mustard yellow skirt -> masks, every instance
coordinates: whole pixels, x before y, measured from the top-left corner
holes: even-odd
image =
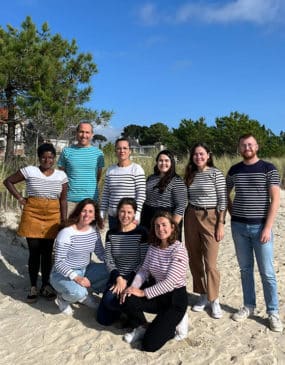
[[[21,219],[18,230],[18,235],[23,237],[34,238],[39,238],[54,239],[58,233],[60,221],[60,207],[59,200],[52,200],[44,198],[29,197],[23,209]]]

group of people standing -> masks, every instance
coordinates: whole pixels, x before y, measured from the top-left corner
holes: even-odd
[[[39,295],[55,300],[61,312],[68,315],[73,313],[72,304],[77,302],[97,309],[97,321],[104,326],[111,325],[123,315],[132,331],[124,335],[124,340],[129,343],[141,340],[144,351],[155,351],[163,346],[170,338],[182,339],[187,336],[188,325],[186,281],[187,269],[189,265],[193,281],[193,291],[199,295],[197,302],[192,306],[192,310],[198,312],[210,306],[212,318],[218,319],[223,316],[219,300],[220,275],[217,265],[219,245],[224,236],[224,227],[227,209],[231,216],[231,228],[241,275],[244,302],[242,308],[231,317],[236,321],[241,321],[252,315],[256,306],[253,269],[255,255],[262,281],[270,329],[281,332],[283,327],[278,314],[278,300],[276,279],[273,263],[273,240],[272,227],[279,204],[279,190],[280,180],[277,170],[272,164],[259,159],[257,155],[258,144],[253,134],[241,135],[238,147],[243,160],[231,168],[226,177],[214,165],[212,153],[205,143],[197,143],[192,147],[183,179],[177,174],[175,156],[168,150],[162,150],[157,156],[153,174],[146,179],[143,168],[130,160],[131,151],[129,141],[124,138],[118,139],[114,145],[118,162],[107,169],[99,207],[98,183],[104,166],[104,158],[102,152],[91,144],[93,132],[91,124],[81,122],[77,129],[77,144],[64,149],[58,161],[59,170],[53,168],[56,154],[54,147],[46,143],[39,147],[38,153],[40,165],[23,168],[5,180],[4,184],[23,206],[23,213],[18,233],[27,238],[29,250],[29,271],[31,287],[27,300],[31,302],[36,301]],[[27,197],[22,197],[14,185],[25,180],[27,187]],[[99,231],[104,227],[106,217],[109,225],[104,248]],[[151,323],[147,323],[144,312],[155,313],[156,317]],[[90,294],[90,289],[103,295],[98,306],[94,296]],[[40,266],[42,277],[42,286],[38,292],[37,283]],[[90,258],[94,252],[100,262],[95,262]],[[52,254],[53,246],[55,251],[54,263],[52,268]],[[234,188],[235,194],[233,200],[231,192]]]

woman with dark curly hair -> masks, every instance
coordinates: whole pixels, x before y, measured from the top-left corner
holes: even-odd
[[[188,206],[185,213],[184,225],[185,237],[185,243],[188,250],[190,267],[193,279],[193,291],[200,294],[198,301],[192,308],[193,311],[203,311],[206,306],[210,303],[212,317],[218,319],[222,317],[222,313],[219,302],[219,296],[220,274],[217,268],[217,260],[219,245],[224,236],[224,223],[227,204],[225,178],[221,171],[214,166],[212,155],[208,146],[204,143],[197,143],[191,148],[189,161],[186,167],[185,174],[185,181],[188,193]]]
[[[99,214],[99,210],[95,202],[91,199],[87,198],[78,203],[74,210],[71,214],[65,227],[59,233],[55,242],[55,263],[51,275],[51,283],[58,293],[56,302],[62,314],[72,315],[73,311],[70,304],[78,302],[93,308],[97,308],[97,305],[92,295],[88,294],[88,288],[92,287],[92,289],[98,293],[104,291],[108,277],[108,272],[104,263],[96,263],[90,260],[94,251],[100,261],[104,261],[104,250],[98,228],[103,228],[103,222]]]
[[[150,244],[145,260],[135,277],[131,285],[122,292],[121,300],[124,304],[123,310],[127,315],[134,327],[133,331],[124,335],[124,340],[130,344],[142,339],[142,349],[145,351],[153,352],[159,349],[169,340],[175,337],[177,326],[181,323],[182,319],[186,318],[186,337],[188,319],[186,311],[187,309],[186,276],[188,265],[188,258],[187,251],[183,243],[177,241],[178,233],[178,226],[173,217],[169,212],[161,211],[156,213],[152,221],[149,240]],[[151,275],[155,279],[155,284],[143,289],[142,285]],[[154,320],[148,324],[144,314],[144,312],[157,314]]]
[[[156,157],[156,164],[154,167],[154,173],[148,177],[146,184],[146,199],[143,207],[141,219],[141,224],[148,229],[150,229],[152,219],[155,213],[160,210],[169,211],[173,216],[176,223],[181,225],[187,202],[186,186],[181,178],[176,172],[176,165],[174,156],[172,152],[168,150],[161,150]],[[179,234],[179,238],[181,239],[181,234]]]
[[[54,240],[58,232],[60,223],[66,221],[67,207],[67,203],[66,199],[68,178],[64,172],[53,168],[56,156],[56,151],[53,145],[49,143],[44,143],[38,147],[37,151],[39,162],[39,166],[29,166],[22,168],[14,174],[6,178],[3,183],[9,191],[19,202],[23,206],[23,210],[19,227],[17,233],[21,236],[26,237],[29,250],[29,259],[28,264],[31,288],[26,300],[30,303],[37,301],[39,294],[48,299],[54,299],[55,293],[49,282],[49,278],[52,265],[52,253]],[[14,185],[22,181],[26,181],[26,197],[23,197]],[[37,288],[38,275],[41,267],[42,285],[39,292]]]

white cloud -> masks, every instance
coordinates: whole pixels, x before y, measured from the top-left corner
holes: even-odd
[[[109,125],[105,127],[98,125],[100,126],[95,126],[94,130],[94,134],[100,134],[107,138],[108,142],[113,142],[118,138],[121,136],[122,129],[116,128],[113,127]]]
[[[147,3],[139,8],[137,14],[140,21],[145,25],[153,25],[161,21],[161,17],[157,11],[156,7],[155,5],[151,3]]]
[[[160,22],[169,23],[183,23],[193,21],[199,21],[211,23],[248,22],[258,24],[263,24],[283,20],[285,11],[285,0],[231,0],[226,2],[221,0],[216,2],[202,1],[198,2],[193,0],[187,2],[183,5],[173,10],[167,15],[164,9],[160,12],[154,4],[150,3],[142,7],[139,12],[140,20],[146,25],[152,25]]]

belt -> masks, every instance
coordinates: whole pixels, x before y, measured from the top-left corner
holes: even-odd
[[[194,209],[195,210],[204,211],[216,209],[216,207],[201,207],[190,204],[189,203],[190,208]]]

